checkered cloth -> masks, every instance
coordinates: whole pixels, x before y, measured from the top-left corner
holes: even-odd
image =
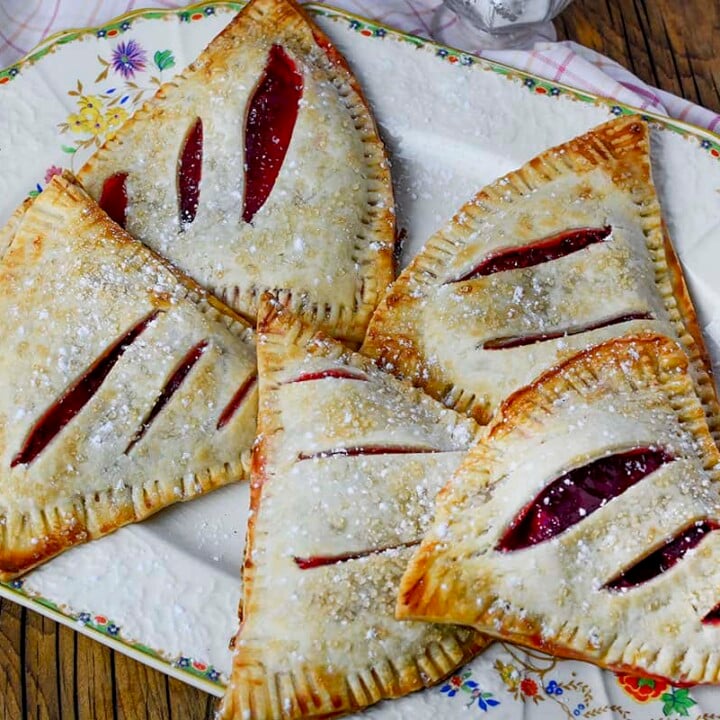
[[[607,57],[571,42],[537,42],[531,51],[508,50],[486,51],[466,41],[461,49],[493,59],[554,81],[560,82],[637,107],[673,117],[713,130],[718,130],[720,115],[673,95],[650,86]],[[0,0],[0,68],[10,65],[49,35],[63,29],[93,26],[105,23],[112,18],[141,7],[175,8],[186,4],[172,0],[19,0]],[[443,24],[437,22],[438,0],[332,0],[331,4],[408,32],[430,38],[441,29],[444,37],[453,37],[453,24],[458,21],[450,15],[443,16]]]

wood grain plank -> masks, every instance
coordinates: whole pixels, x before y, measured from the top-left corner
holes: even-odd
[[[22,682],[23,680],[23,632],[22,628],[23,618],[23,611],[21,607],[3,598],[0,602],[0,718],[22,718],[24,711]]]
[[[213,720],[217,703],[217,699],[210,695],[173,678],[168,678],[168,691],[172,720]]]
[[[113,652],[105,646],[87,637],[78,634],[76,638],[76,648],[74,672],[77,702],[77,720],[118,720],[114,708],[114,703],[112,665]]]
[[[559,38],[572,39],[612,58],[635,73],[647,83],[720,112],[720,3],[691,0],[680,2],[672,0],[575,0],[556,21]]]
[[[115,697],[118,720],[171,720],[170,707],[168,700],[167,676],[153,669],[139,663],[119,653],[115,653],[115,676],[116,690]]]
[[[29,720],[60,720],[61,716],[58,689],[58,662],[56,641],[57,637],[57,623],[34,612],[27,612],[25,623],[25,648],[24,679],[27,705],[25,717]]]
[[[58,693],[62,720],[79,720],[77,676],[77,655],[78,633],[65,626],[58,625],[58,631],[56,636],[57,650],[57,675]]]

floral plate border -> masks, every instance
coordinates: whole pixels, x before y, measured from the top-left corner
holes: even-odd
[[[176,65],[170,50],[157,49],[151,58],[132,38],[118,44],[107,60],[99,55],[100,71],[95,83],[106,80],[111,70],[122,78],[121,82],[99,95],[87,94],[81,83],[69,94],[76,98],[77,110],[59,128],[61,134],[82,136],[61,146],[72,162],[77,151],[97,145],[123,123],[128,114],[124,107],[135,107],[163,82],[163,73]],[[578,101],[604,105],[615,115],[638,113],[680,134],[698,138],[700,146],[716,158],[720,158],[720,136],[680,121],[675,121],[560,84],[548,81],[510,66],[480,58],[389,27],[326,5],[311,4],[306,6],[312,13],[343,23],[363,36],[381,39],[390,36],[419,48],[429,48],[440,61],[462,66],[478,65],[522,84],[532,93],[554,97],[562,95]],[[22,579],[9,583],[0,583],[0,593],[164,672],[174,675],[215,695],[223,694],[225,679],[213,666],[200,660],[182,656],[169,658],[151,647],[123,636],[122,629],[105,615],[62,608],[46,598],[24,590]],[[530,653],[518,654],[509,646],[502,646],[507,653],[493,665],[500,687],[515,700],[536,705],[547,700],[557,705],[568,718],[597,716],[609,711],[628,719],[627,709],[615,704],[599,704],[594,701],[592,689],[572,674],[568,679],[552,675],[558,660]],[[166,19],[175,15],[181,23],[198,22],[215,14],[218,9],[239,11],[246,3],[209,0],[178,10],[137,10],[121,16],[102,26],[64,31],[48,38],[27,55],[0,72],[0,90],[20,75],[23,70],[65,45],[88,35],[115,40],[131,30],[135,20]],[[687,716],[696,703],[687,688],[675,687],[661,680],[616,675],[617,685],[627,697],[640,704],[656,703],[663,716]],[[465,667],[439,687],[438,692],[446,697],[462,699],[465,704],[487,714],[503,704],[498,693],[481,688],[471,669]],[[35,196],[60,168],[51,166],[35,187],[28,190],[30,196]],[[135,83],[135,71],[153,70],[145,86]],[[708,719],[720,716],[703,714]]]

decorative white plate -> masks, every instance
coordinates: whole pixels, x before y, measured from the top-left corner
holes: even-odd
[[[400,225],[406,232],[405,260],[481,186],[545,149],[629,109],[395,31],[323,6],[309,6],[317,19],[347,56],[369,97],[392,157]],[[248,495],[246,486],[234,486],[168,510],[146,522],[68,552],[15,583],[0,585],[0,594],[36,610],[211,693],[221,695],[231,660],[227,642],[235,631]],[[160,84],[189,63],[242,5],[212,1],[181,11],[138,11],[97,29],[72,31],[45,42],[30,56],[0,73],[0,225],[28,194],[36,194],[60,167],[79,168],[92,151]],[[442,685],[398,701],[384,703],[368,711],[369,717],[431,719],[490,715],[495,718],[605,718],[720,717],[720,689],[677,688],[660,681],[616,675],[582,663],[558,660],[498,643]],[[720,138],[683,124],[660,122],[653,130],[653,166],[664,212],[684,265],[716,364],[720,359]]]

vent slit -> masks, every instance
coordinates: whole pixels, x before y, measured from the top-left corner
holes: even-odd
[[[599,458],[580,467],[567,471],[547,486],[529,503],[525,506],[511,523],[495,548],[500,551],[507,552],[523,549],[553,538],[582,520],[641,480],[674,459],[666,450],[649,448],[636,448],[627,451]]]
[[[180,387],[194,366],[198,362],[208,345],[207,341],[203,340],[190,349],[180,362],[157,397],[155,402],[126,448],[125,452],[126,456],[144,436],[156,418]]]
[[[647,582],[667,571],[683,558],[687,552],[698,545],[706,535],[715,530],[720,529],[720,525],[711,521],[699,521],[688,527],[658,549],[638,562],[604,585],[604,589],[612,591],[620,591],[634,588]],[[702,621],[706,623],[707,614]],[[714,619],[707,622],[715,622]]]
[[[523,335],[504,336],[485,341],[480,347],[485,350],[504,350],[538,343],[576,335],[631,321],[644,320],[653,320],[654,316],[648,312],[635,312],[616,316],[592,323],[582,325],[570,326],[564,329],[542,333]]]
[[[242,217],[249,224],[267,200],[275,184],[291,140],[303,91],[303,78],[294,62],[280,45],[273,45],[270,50],[265,69],[251,98],[245,125],[245,184]]]
[[[177,180],[177,189],[179,209],[179,224],[181,231],[194,221],[196,216],[199,202],[203,155],[203,126],[202,119],[198,117],[189,130],[186,136],[178,159]]]
[[[32,462],[67,424],[78,414],[97,392],[115,365],[125,352],[158,316],[159,311],[154,311],[129,330],[94,361],[64,394],[53,403],[36,422],[29,433],[21,449],[12,460],[11,467]]]
[[[461,282],[503,271],[525,268],[534,266],[555,260],[580,251],[591,245],[605,241],[611,235],[612,229],[609,225],[601,228],[583,228],[571,230],[521,246],[502,249],[495,252],[484,258],[479,264],[457,279],[448,281],[448,283]]]

